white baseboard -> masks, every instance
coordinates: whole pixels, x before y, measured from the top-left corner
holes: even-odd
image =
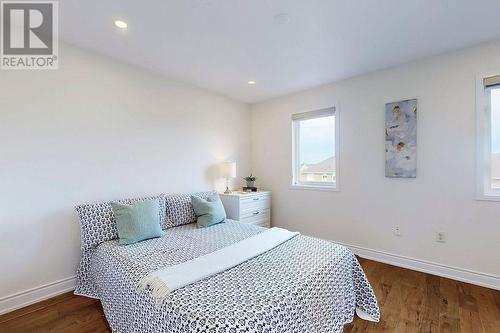
[[[0,298],[0,315],[50,298],[75,289],[75,275],[64,279],[30,289]]]
[[[375,250],[355,245],[348,244],[340,242],[335,242],[341,245],[348,247],[353,252],[360,257],[384,263],[435,275],[460,281],[493,289],[500,290],[500,276],[493,275],[436,263],[432,262]]]

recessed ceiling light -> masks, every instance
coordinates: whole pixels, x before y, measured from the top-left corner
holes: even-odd
[[[125,21],[119,20],[115,20],[114,22],[115,26],[121,29],[125,29],[129,26],[128,25]]]
[[[280,13],[274,16],[274,22],[277,24],[281,25],[286,24],[290,22],[290,15],[286,13]]]
[[[249,85],[255,85],[256,83],[256,81],[251,80],[247,82]]]

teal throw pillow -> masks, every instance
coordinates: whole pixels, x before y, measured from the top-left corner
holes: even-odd
[[[113,202],[111,204],[114,214],[116,222],[120,245],[127,245],[139,242],[140,241],[152,238],[160,237],[164,235],[160,225],[160,215],[159,200],[148,200],[130,205]]]
[[[224,207],[217,193],[214,194],[209,196],[208,195],[207,200],[201,198],[197,196],[191,196],[191,201],[195,212],[197,217],[197,225],[200,227],[208,227],[225,221],[226,217]]]

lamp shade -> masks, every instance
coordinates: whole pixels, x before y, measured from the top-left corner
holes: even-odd
[[[225,162],[221,164],[221,176],[225,178],[236,178],[236,163],[234,162]]]

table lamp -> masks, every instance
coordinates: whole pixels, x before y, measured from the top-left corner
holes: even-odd
[[[229,182],[230,178],[236,178],[236,163],[234,162],[225,162],[221,164],[221,171],[222,177],[226,178],[226,189],[224,193],[224,194],[228,194],[232,193],[230,189],[229,188]]]

